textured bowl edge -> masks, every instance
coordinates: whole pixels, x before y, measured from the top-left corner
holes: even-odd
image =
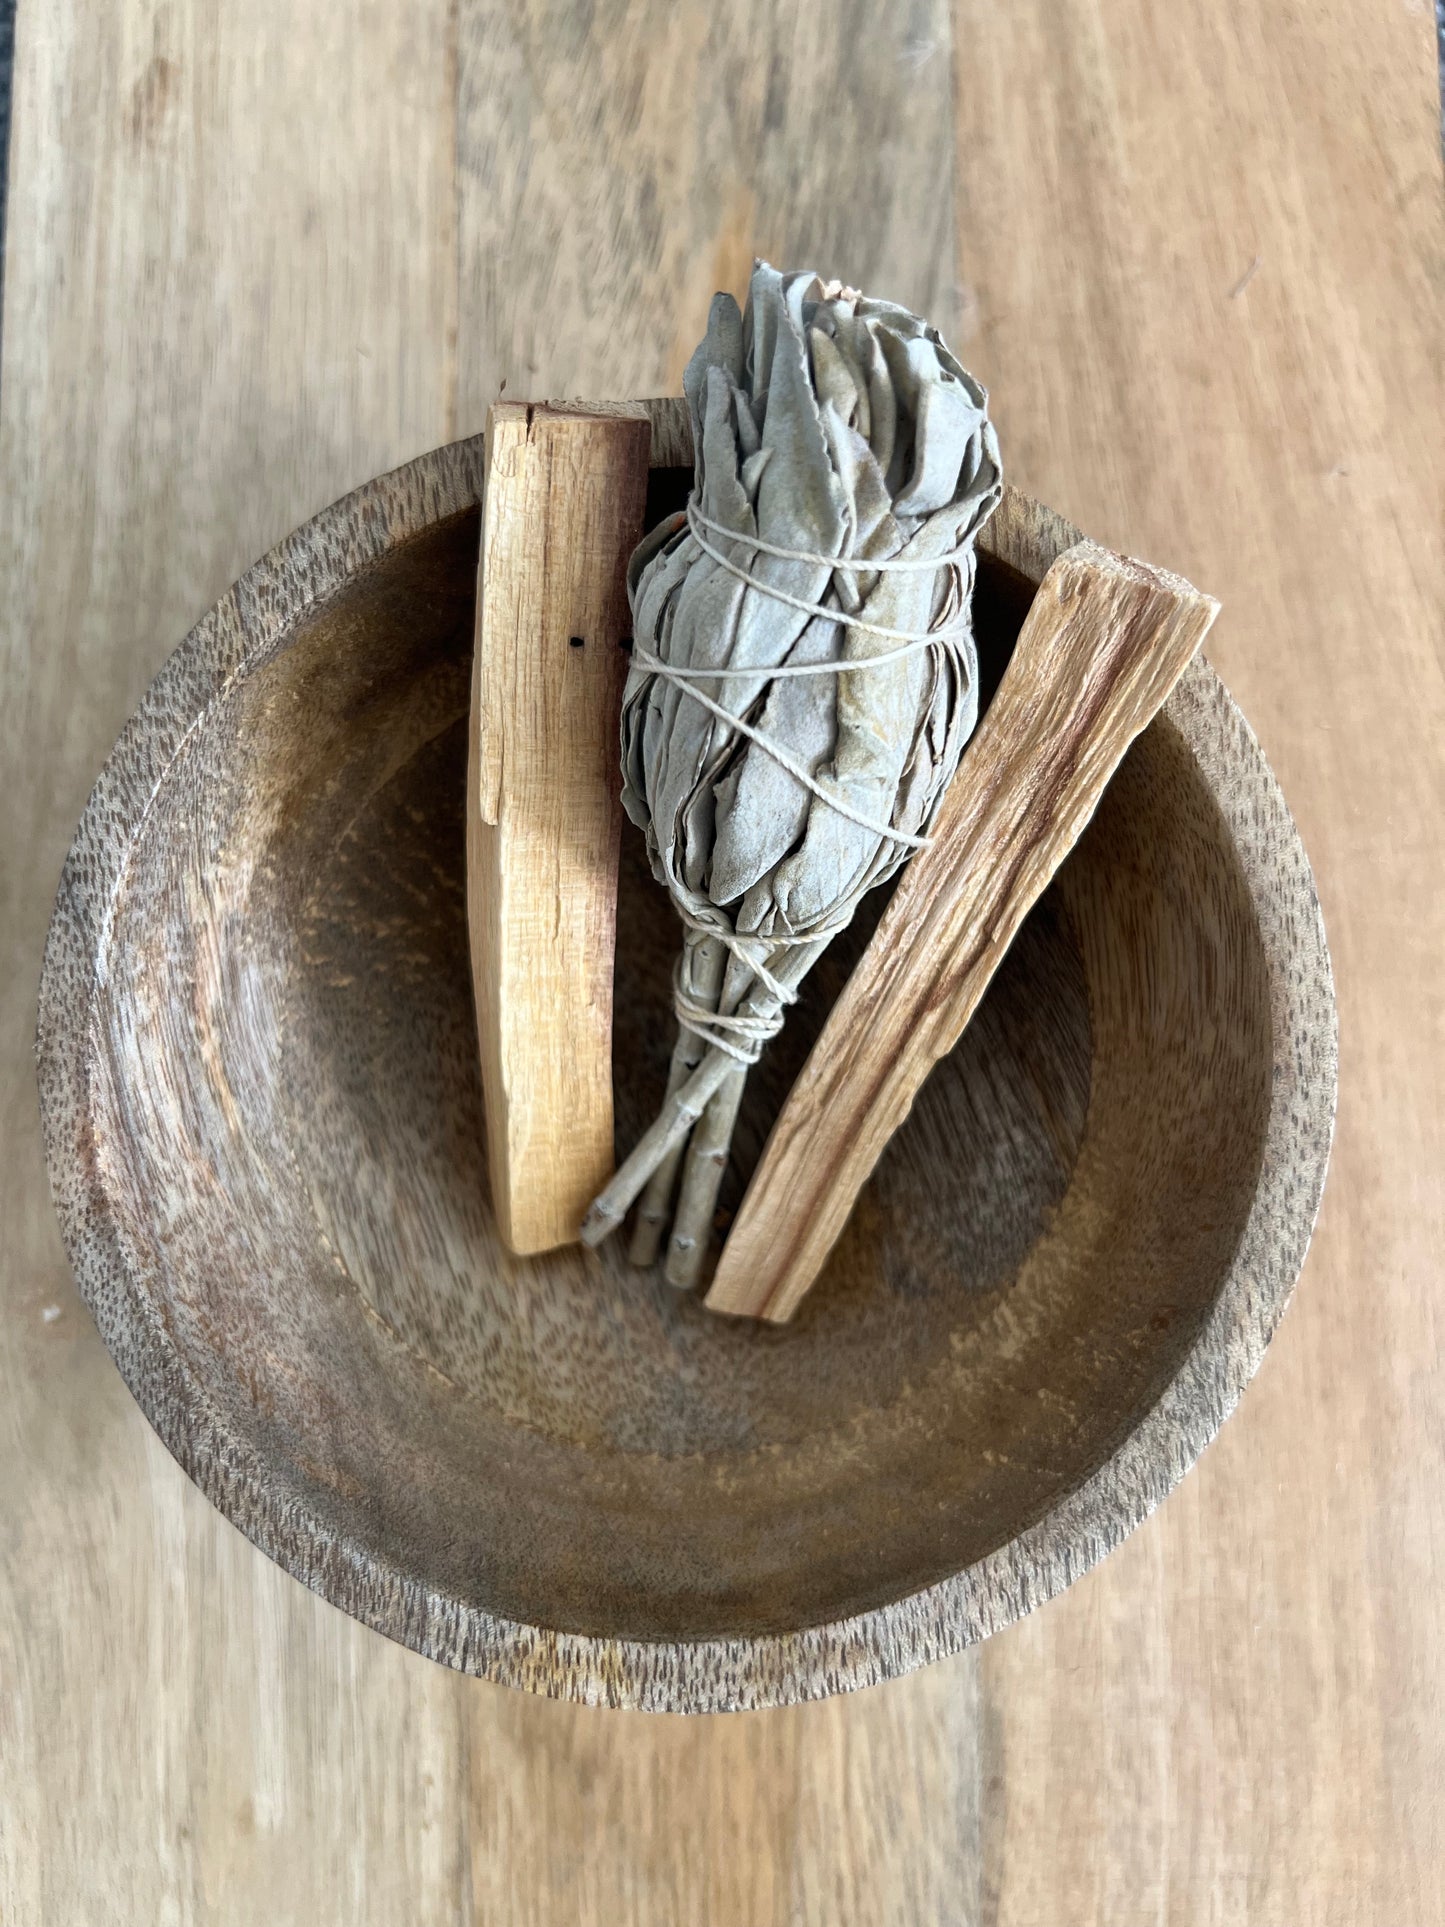
[[[273,653],[285,626],[275,589],[284,574],[290,622],[298,583],[318,602],[394,545],[477,503],[481,488],[481,439],[477,437],[425,455],[333,504],[253,565],[164,664],[97,779],[62,871],[43,964],[37,1032],[38,1081],[51,1190],[76,1281],[130,1390],[176,1461],[233,1525],[296,1579],[370,1627],[428,1657],[480,1678],[583,1704],[686,1713],[761,1709],[816,1699],[882,1682],[963,1650],[1053,1597],[1115,1547],[1163,1501],[1212,1439],[1257,1368],[1302,1268],[1322,1196],[1332,1136],[1338,1069],[1337,1010],[1320,906],[1298,831],[1252,731],[1211,668],[1198,658],[1163,712],[1206,775],[1237,850],[1264,946],[1274,1038],[1274,1070],[1259,1186],[1223,1289],[1201,1332],[1156,1405],[1104,1465],[1015,1540],[945,1580],[884,1607],[787,1635],[664,1643],[551,1631],[461,1605],[331,1528],[223,1426],[123,1257],[93,1149],[90,1114],[94,1003],[103,984],[110,905],[156,789],[203,710]]]

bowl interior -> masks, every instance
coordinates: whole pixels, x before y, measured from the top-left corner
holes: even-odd
[[[115,906],[108,969],[93,1009],[97,1161],[134,1272],[220,1422],[254,1449],[277,1484],[339,1533],[443,1597],[552,1629],[659,1640],[789,1631],[889,1602],[962,1568],[1013,1538],[1098,1467],[1161,1395],[1218,1295],[1257,1184],[1269,1094],[1271,1033],[1264,957],[1241,871],[1215,804],[1179,732],[1161,720],[1136,743],[1080,845],[1021,933],[964,1041],[934,1074],[866,1191],[822,1281],[789,1328],[721,1320],[626,1264],[624,1243],[516,1261],[498,1243],[489,1202],[464,919],[463,806],[477,515],[442,520],[301,617],[269,659],[221,694],[184,742],[136,840]],[[678,928],[624,829],[614,1052],[620,1149],[656,1108],[671,1046],[668,981]],[[733,1207],[787,1086],[882,905],[877,902],[824,962],[751,1084],[724,1206]],[[985,565],[977,599],[987,681],[997,677],[1026,599],[1005,569]]]

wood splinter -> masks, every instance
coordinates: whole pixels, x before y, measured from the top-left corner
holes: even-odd
[[[935,1063],[955,1046],[1025,916],[1082,832],[1129,744],[1157,713],[1204,638],[1219,605],[1186,582],[1085,541],[1059,556],[1040,583],[999,689],[963,759],[935,824],[932,843],[909,864],[874,936],[845,986],[772,1130],[722,1253],[706,1303],[711,1310],[785,1323],[816,1279],[863,1186]]]
[[[612,990],[620,807],[616,725],[627,661],[619,645],[629,630],[624,567],[642,532],[651,430],[645,408],[497,403],[488,416],[468,793],[467,896],[493,1204],[501,1235],[514,1253],[533,1254],[575,1240],[585,1207],[613,1167]]]

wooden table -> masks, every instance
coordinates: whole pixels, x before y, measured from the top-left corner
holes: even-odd
[[[1441,1254],[1445,1252],[1445,938],[1441,328],[1445,271],[1432,24],[1425,0],[1180,10],[1159,0],[956,0],[883,7],[407,0],[314,7],[22,1],[19,20],[0,399],[4,796],[0,995],[4,1348],[0,1353],[0,1915],[8,1923],[374,1922],[1065,1923],[1423,1923],[1445,1918]],[[94,769],[163,655],[254,554],[353,482],[480,424],[494,393],[648,394],[674,387],[714,286],[742,287],[753,251],[830,270],[932,312],[993,390],[1011,476],[1105,540],[1181,570],[1225,600],[1209,652],[1260,732],[1315,860],[1340,985],[1342,1097],[1333,1175],[1300,1296],[1240,1413],[1160,1515],[1069,1594],[982,1650],[852,1701],[689,1723],[552,1706],[454,1677],[361,1630],[269,1566],[189,1488],[135,1411],[72,1288],[44,1187],[28,1048],[41,942],[59,864]]]

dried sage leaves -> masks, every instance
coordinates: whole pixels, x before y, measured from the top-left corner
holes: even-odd
[[[757,264],[745,312],[721,293],[683,382],[695,436],[695,486],[687,510],[647,536],[628,567],[635,645],[620,724],[624,809],[645,834],[651,867],[679,910],[685,933],[675,981],[678,1036],[663,1110],[590,1210],[582,1235],[598,1243],[643,1194],[631,1256],[651,1263],[671,1214],[666,1273],[681,1288],[698,1279],[747,1068],[778,1028],[803,976],[871,887],[891,877],[923,840],[977,718],[977,667],[970,622],[975,537],[1001,496],[1001,464],[984,392],[920,316],[808,274]]]

